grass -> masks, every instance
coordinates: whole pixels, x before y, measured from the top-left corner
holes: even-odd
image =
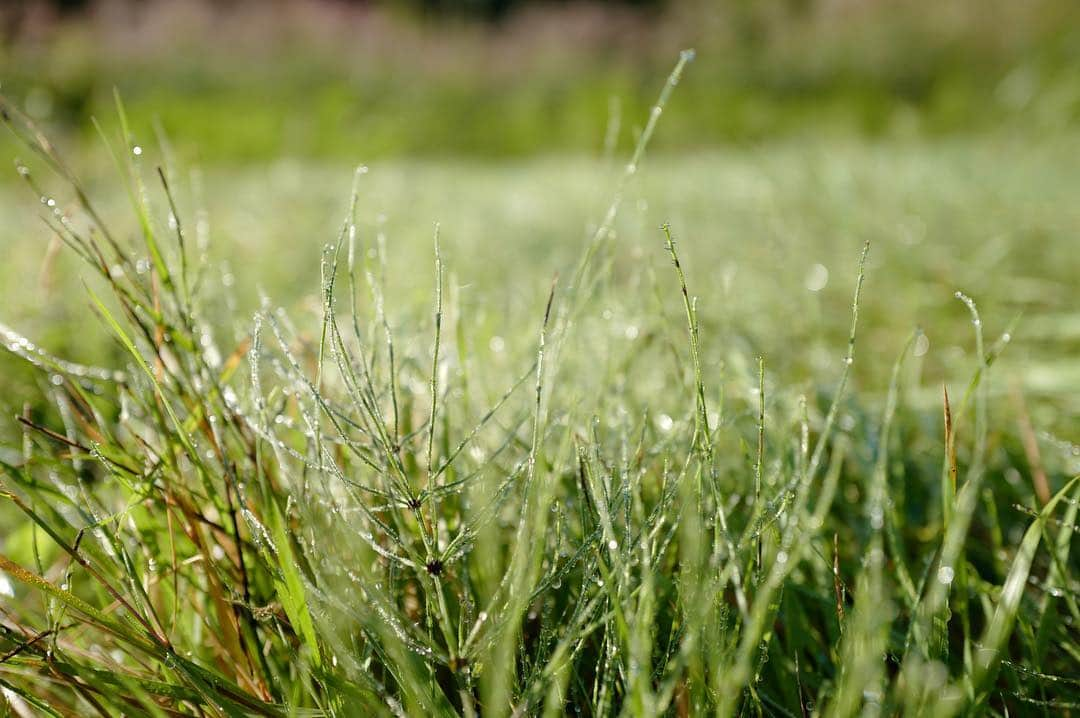
[[[1076,128],[1080,112],[1077,36],[1080,14],[1070,0],[957,0],[946,4],[925,0],[870,0],[842,7],[820,2],[716,2],[709,0],[672,0],[656,11],[550,4],[510,17],[498,26],[449,22],[425,23],[376,3],[357,9],[335,2],[282,2],[272,14],[251,0],[221,4],[146,2],[135,12],[110,11],[108,6],[66,22],[33,24],[0,47],[3,91],[58,135],[74,138],[69,150],[95,157],[100,146],[91,119],[112,116],[114,86],[122,91],[133,127],[146,139],[160,126],[173,135],[179,155],[212,163],[279,160],[284,153],[306,158],[471,157],[504,158],[545,151],[597,152],[606,133],[627,153],[668,69],[669,58],[687,44],[700,50],[696,68],[681,85],[682,111],[664,121],[670,131],[658,139],[660,148],[690,150],[715,144],[829,136],[940,137],[1011,128],[1050,134]]]
[[[110,344],[81,355],[81,325],[44,320],[69,338],[48,348],[104,370],[60,360],[9,332],[6,382],[27,399],[1,463],[8,525],[0,561],[11,595],[0,602],[0,684],[16,715],[695,714],[1049,714],[1075,710],[1080,699],[1074,537],[1079,496],[1074,431],[1076,377],[1067,373],[1074,215],[1062,208],[1077,178],[1052,161],[1069,144],[1021,145],[783,149],[731,158],[659,159],[639,178],[647,132],[627,166],[534,165],[508,208],[483,211],[507,175],[492,167],[392,168],[391,206],[407,219],[363,218],[380,174],[358,172],[334,239],[323,250],[314,302],[235,309],[253,282],[242,254],[222,273],[200,225],[207,215],[164,152],[160,177],[123,122],[113,143],[130,218],[108,199],[100,208],[53,148],[11,107],[9,123],[38,158],[27,172],[68,257],[81,257],[88,299]],[[291,238],[298,216],[256,194],[249,210]],[[583,225],[599,201],[583,242],[547,243],[558,230]],[[337,170],[300,169],[291,181],[306,189]],[[525,211],[538,225],[519,242],[510,218]],[[1005,157],[1013,174],[979,185]],[[1018,237],[1045,237],[1040,255],[1023,248]],[[291,269],[308,246],[272,258]],[[266,275],[269,290],[308,280]],[[456,192],[480,204],[473,225]],[[248,217],[230,233],[242,239],[254,224]]]

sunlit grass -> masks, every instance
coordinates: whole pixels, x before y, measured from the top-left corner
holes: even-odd
[[[521,246],[499,221],[490,245],[468,236],[486,231],[485,215],[462,227],[470,208],[444,199],[447,216],[421,217],[424,239],[396,244],[394,226],[363,215],[378,174],[358,172],[335,237],[321,250],[281,250],[318,288],[314,301],[294,309],[271,298],[290,278],[263,283],[240,262],[225,271],[211,258],[203,203],[177,196],[183,176],[165,160],[160,178],[126,129],[114,144],[136,219],[118,232],[48,145],[13,112],[12,126],[41,157],[29,178],[68,255],[82,256],[86,286],[62,285],[95,311],[112,349],[84,359],[77,341],[62,342],[63,360],[5,329],[5,366],[32,361],[30,397],[0,458],[10,528],[3,539],[0,685],[15,713],[58,715],[655,714],[802,715],[1011,713],[1073,709],[1080,700],[1074,537],[1079,498],[1071,401],[1050,391],[1030,396],[1025,373],[1007,363],[1029,321],[995,291],[1027,286],[1026,306],[1049,323],[1042,362],[1064,361],[1050,312],[1069,312],[1068,253],[1052,244],[1058,266],[1025,261],[1026,285],[999,267],[1023,251],[1008,241],[979,245],[1000,209],[987,189],[983,212],[952,216],[957,248],[927,238],[926,215],[942,223],[967,185],[942,179],[935,202],[915,191],[931,164],[896,162],[885,182],[863,184],[842,151],[798,170],[821,178],[816,192],[785,191],[787,168],[683,163],[639,182],[640,157],[591,176],[573,212],[581,242],[548,245],[539,231]],[[1003,208],[1066,234],[1074,218],[1002,185]],[[290,238],[290,212],[264,201],[252,204]],[[822,232],[843,238],[804,247],[778,237]],[[410,188],[393,206],[418,213],[425,190]],[[499,171],[475,167],[463,177],[498,185]],[[958,350],[928,371],[926,355],[939,345]],[[270,295],[259,302],[236,297],[256,283]],[[702,181],[718,182],[715,194],[682,190]],[[1020,376],[1010,399],[996,374]],[[979,311],[958,286],[1000,312]],[[654,191],[669,200],[661,210],[644,204]],[[873,197],[890,186],[898,210]],[[558,168],[525,176],[559,182]],[[939,279],[903,287],[931,270]],[[1039,413],[1017,421],[1028,401]],[[1050,372],[1059,391],[1072,380]]]

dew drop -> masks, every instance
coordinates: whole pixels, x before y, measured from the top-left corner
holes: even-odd
[[[818,292],[825,288],[828,282],[829,276],[828,269],[823,265],[819,263],[815,263],[808,271],[805,280],[805,285],[807,289],[813,292]]]

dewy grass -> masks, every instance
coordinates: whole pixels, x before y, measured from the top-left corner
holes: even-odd
[[[834,383],[807,396],[734,347],[720,347],[688,287],[694,252],[678,252],[672,228],[657,229],[675,270],[655,277],[660,307],[626,296],[612,278],[619,245],[612,231],[623,185],[565,284],[556,281],[519,336],[517,376],[488,373],[470,353],[479,331],[447,275],[454,261],[436,232],[433,307],[395,307],[383,237],[367,242],[356,225],[360,169],[339,238],[323,255],[320,322],[310,327],[267,302],[242,334],[225,341],[222,294],[186,239],[170,171],[157,172],[169,218],[158,223],[126,123],[116,157],[131,191],[141,244],[128,246],[108,225],[54,147],[7,105],[6,122],[70,188],[82,216],[50,211],[45,220],[94,273],[92,304],[125,353],[124,365],[102,370],[52,356],[4,326],[4,345],[44,373],[43,396],[19,417],[24,442],[0,455],[5,503],[22,518],[7,527],[0,560],[0,681],[5,710],[14,715],[657,715],[1052,714],[1080,708],[1075,532],[1080,482],[1047,462],[1051,499],[1040,502],[1034,485],[1005,478],[1023,460],[1024,442],[999,425],[985,381],[1007,338],[985,349],[975,302],[962,296],[976,321],[977,363],[963,400],[929,415],[904,405],[905,361],[919,334],[903,342],[882,404],[855,390],[852,374],[868,247],[852,258],[853,300],[848,346]],[[639,301],[653,310],[648,342],[631,352],[612,345],[593,318],[602,303]],[[521,267],[515,282],[549,283],[549,268]],[[660,111],[655,110],[627,171],[635,174]],[[657,107],[665,102],[690,56],[684,54]],[[23,170],[36,195],[47,197],[36,175]],[[678,301],[684,321],[662,305]]]

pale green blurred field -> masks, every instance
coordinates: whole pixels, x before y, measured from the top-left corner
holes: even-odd
[[[661,302],[671,317],[678,307],[658,226],[669,221],[681,244],[714,368],[731,356],[764,356],[772,371],[794,383],[834,378],[843,349],[858,250],[866,239],[872,243],[856,376],[870,397],[883,392],[889,368],[909,333],[921,326],[927,337],[916,401],[927,408],[940,404],[940,382],[969,376],[973,362],[972,323],[954,291],[970,294],[982,312],[989,343],[1016,321],[992,391],[1000,393],[1013,381],[1030,397],[1039,425],[1065,428],[1080,407],[1078,252],[1080,173],[1075,162],[1080,138],[1062,135],[1049,140],[1002,134],[940,141],[878,142],[849,140],[775,142],[756,148],[651,157],[629,188],[617,228],[617,252],[604,281],[609,286],[635,285],[594,312],[611,318],[606,329],[643,340]],[[528,347],[551,276],[567,270],[615,191],[619,161],[557,155],[509,163],[385,161],[372,164],[360,183],[361,240],[370,248],[381,231],[387,242],[390,314],[401,324],[429,323],[434,223],[439,222],[454,300],[487,335],[471,338],[483,357],[496,336],[512,347]],[[350,165],[286,162],[242,168],[179,168],[181,213],[195,218],[202,195],[214,277],[227,273],[234,318],[222,322],[242,333],[263,292],[276,304],[316,313],[320,250],[336,239],[353,176]],[[26,188],[6,182],[0,194],[5,261],[0,268],[4,323],[62,355],[88,359],[102,356],[104,333],[89,309],[77,259],[65,250],[53,253],[41,206]],[[85,172],[109,222],[134,240],[135,225],[115,174],[100,166]],[[5,403],[12,409],[32,393],[10,356],[3,356]],[[164,197],[152,182],[149,193],[163,218]],[[491,356],[493,371],[522,363]],[[143,168],[150,177],[157,152],[148,148]]]

